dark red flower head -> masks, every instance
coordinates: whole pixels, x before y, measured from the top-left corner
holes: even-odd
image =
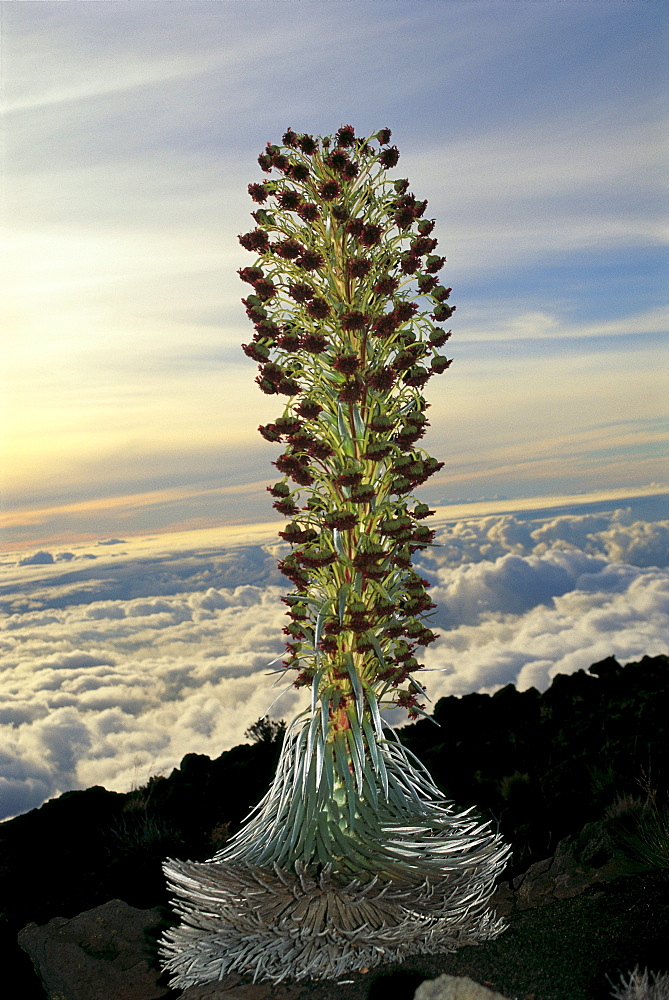
[[[256,334],[254,335],[254,339],[266,339],[273,343],[280,330],[274,322],[265,317],[255,324]]]
[[[339,474],[334,480],[335,485],[345,486],[348,487],[359,484],[362,480],[362,473],[357,471],[348,470]]]
[[[310,271],[314,270],[320,267],[324,264],[324,259],[320,253],[312,250],[304,250],[297,260],[296,262],[303,270]]]
[[[241,245],[249,251],[253,251],[264,252],[267,248],[269,241],[268,235],[262,230],[256,229],[248,233],[239,236],[238,238]]]
[[[380,316],[373,322],[372,331],[373,335],[379,337],[387,337],[392,335],[398,327],[399,322],[394,312]]]
[[[396,145],[380,151],[379,159],[380,165],[386,169],[394,167],[398,163],[399,157],[399,151]]]
[[[328,316],[330,312],[330,308],[327,302],[323,298],[315,296],[307,305],[307,312],[315,318],[324,318]]]
[[[277,294],[277,290],[272,281],[263,278],[254,282],[255,291],[259,298],[266,300],[273,298]]]
[[[272,165],[284,173],[286,173],[290,170],[291,164],[290,160],[285,156],[281,154],[276,154],[272,156]]]
[[[343,329],[350,330],[360,330],[365,328],[369,319],[364,313],[357,311],[353,311],[344,314],[341,318],[341,325]]]
[[[338,371],[344,374],[351,375],[355,373],[360,367],[360,359],[358,355],[353,353],[349,354],[336,355],[332,366]]]
[[[274,252],[279,256],[285,259],[295,259],[305,252],[305,248],[297,241],[292,239],[288,239],[273,246]]]
[[[292,129],[288,128],[288,130],[283,134],[282,141],[285,146],[295,147],[298,139],[297,135]]]
[[[271,172],[272,164],[272,158],[267,153],[263,153],[258,156],[257,161],[263,171],[267,173]]]
[[[290,494],[290,489],[287,484],[280,482],[270,486],[266,487],[267,491],[274,497],[285,498]]]
[[[281,513],[286,516],[293,516],[298,513],[299,509],[297,505],[290,499],[279,499],[274,502],[272,506]]]
[[[337,130],[336,138],[338,145],[344,147],[348,147],[352,145],[355,139],[355,131],[353,126],[349,125],[344,125]]]
[[[267,360],[269,356],[269,350],[263,345],[253,343],[251,344],[242,344],[242,350],[251,359],[261,363]]]
[[[427,350],[423,344],[418,342],[411,344],[406,348],[398,353],[393,362],[392,367],[397,371],[407,370],[413,366],[419,358],[423,356]]]
[[[267,315],[266,311],[262,305],[262,301],[258,296],[252,295],[245,299],[241,300],[246,309],[246,313],[253,323],[259,323],[265,320]]]
[[[417,282],[419,290],[423,293],[428,293],[438,285],[438,280],[435,275],[425,274],[419,276]]]
[[[349,161],[344,167],[341,172],[343,177],[347,180],[352,180],[358,175],[359,171],[359,165],[355,162]]]
[[[376,487],[372,484],[362,484],[357,486],[352,486],[349,500],[358,503],[368,503],[376,496]]]
[[[252,284],[264,278],[264,274],[261,269],[257,268],[246,267],[237,271],[242,281]]]
[[[282,208],[289,210],[296,210],[299,206],[301,199],[299,193],[293,189],[289,188],[286,188],[277,195],[277,199]]]
[[[443,345],[451,337],[451,330],[445,332],[442,328],[438,328],[430,334],[430,343],[433,347],[437,348]]]
[[[296,412],[306,420],[316,419],[323,408],[319,404],[312,400],[305,398],[296,408]]]
[[[381,441],[371,442],[363,453],[363,458],[375,461],[377,461],[391,454],[393,450],[393,446],[390,443]]]
[[[385,274],[375,285],[373,290],[376,294],[388,297],[392,295],[399,285],[398,279]]]
[[[302,468],[296,470],[291,474],[291,478],[299,485],[307,486],[313,484],[313,475],[309,472],[308,468]]]
[[[261,204],[265,202],[269,196],[269,192],[264,184],[253,183],[248,185],[248,192],[254,202]]]
[[[301,429],[302,425],[300,421],[292,417],[281,417],[276,419],[275,425],[282,433],[291,434],[296,434]]]
[[[422,220],[418,225],[418,229],[419,233],[423,236],[427,236],[431,233],[434,228],[435,224],[435,220]]]
[[[405,322],[412,318],[418,310],[418,304],[411,302],[400,301],[395,304],[394,313],[399,323]]]
[[[315,458],[323,461],[324,460],[330,457],[334,454],[333,449],[326,442],[315,440],[309,449],[309,454]]]
[[[290,353],[297,352],[301,346],[301,338],[299,333],[292,331],[287,331],[278,338],[278,345],[284,350]]]
[[[379,244],[383,231],[381,226],[374,224],[369,224],[364,227],[361,237],[361,241],[364,246],[370,247]]]
[[[446,262],[446,258],[432,255],[428,257],[425,263],[425,270],[431,273],[435,273],[441,269]]]
[[[387,367],[381,367],[368,377],[367,381],[370,386],[377,391],[382,392],[386,391],[392,387],[396,380],[396,375],[394,371]]]
[[[381,145],[387,145],[390,141],[390,139],[392,134],[390,128],[385,128],[380,130],[378,134],[378,140]]]
[[[373,430],[383,433],[392,429],[395,425],[395,420],[385,414],[378,414],[373,417],[370,424]]]
[[[331,210],[333,217],[340,222],[344,221],[349,218],[349,213],[345,206],[341,205],[334,205]]]
[[[425,236],[420,236],[412,242],[410,248],[412,253],[417,256],[423,256],[431,252],[436,248],[438,241],[435,239]]]
[[[335,148],[326,159],[327,164],[332,168],[339,171],[342,171],[350,161],[348,156],[341,148]]]
[[[285,374],[284,370],[277,364],[273,362],[270,362],[260,369],[261,377],[265,378],[274,383],[277,383]],[[277,426],[279,426],[278,422],[275,422]]]
[[[330,201],[337,199],[341,193],[341,187],[335,180],[329,180],[324,182],[320,185],[319,192],[323,200]]]
[[[276,394],[278,390],[277,389],[274,384],[267,379],[258,375],[255,380],[258,385],[263,392],[267,394]]]
[[[296,163],[291,165],[288,175],[298,181],[306,181],[309,177],[309,169],[304,163]]]
[[[420,258],[409,252],[402,260],[400,266],[403,273],[408,274],[412,274],[416,272],[420,266],[421,263]]]
[[[301,218],[307,221],[313,221],[319,217],[319,211],[318,207],[315,203],[307,202],[303,202],[298,207],[297,211]]]
[[[433,373],[421,366],[414,366],[406,372],[403,378],[404,382],[412,386],[420,388],[426,383]]]
[[[289,396],[293,396],[299,394],[303,388],[295,379],[289,378],[284,378],[279,383],[277,388],[279,393]]]
[[[302,345],[303,349],[310,353],[319,354],[326,350],[328,345],[327,339],[321,334],[306,333],[302,340]]]
[[[344,385],[339,391],[339,398],[344,402],[355,402],[361,399],[363,394],[363,387],[359,382],[352,381],[344,384]]]
[[[398,228],[403,229],[407,228],[413,222],[414,218],[412,210],[407,207],[401,207],[394,213],[393,218]]]
[[[316,439],[304,428],[300,428],[294,433],[290,435],[289,439],[292,451],[304,451],[309,452]]]
[[[432,359],[431,369],[436,373],[442,373],[450,367],[453,359],[448,359],[443,356],[437,355]]]
[[[354,218],[347,222],[345,229],[347,233],[357,239],[361,237],[364,231],[365,225],[364,219],[360,218]]]
[[[271,442],[277,442],[281,441],[281,435],[274,424],[269,424],[265,425],[260,425],[258,428],[259,433],[267,440]]]
[[[298,142],[298,146],[305,154],[310,155],[316,151],[317,147],[317,143],[311,135],[305,134],[299,137]]]
[[[367,258],[361,257],[353,257],[348,260],[347,265],[347,272],[350,276],[360,278],[365,276],[372,269],[372,261]]]
[[[289,295],[297,302],[305,302],[314,297],[313,289],[309,285],[301,283],[297,283],[289,285]]]
[[[340,530],[349,530],[357,525],[358,517],[355,512],[350,512],[342,509],[336,510],[326,514],[324,518],[324,524],[327,528]],[[340,626],[337,631],[342,631]],[[324,626],[328,631],[328,625]],[[332,628],[330,631],[334,631]]]
[[[438,322],[450,318],[456,308],[455,306],[449,306],[444,302],[440,302],[436,307],[432,315],[433,319]]]

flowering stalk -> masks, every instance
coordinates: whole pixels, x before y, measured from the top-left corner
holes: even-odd
[[[279,567],[298,589],[286,598],[289,617],[286,668],[298,670],[296,686],[313,685],[317,700],[326,701],[330,735],[361,727],[364,716],[373,721],[377,706],[403,706],[414,719],[425,707],[418,701],[424,690],[412,675],[422,667],[414,654],[437,638],[421,618],[433,606],[426,592],[427,583],[411,567],[411,553],[427,546],[435,534],[421,522],[432,513],[424,503],[411,506],[411,492],[444,465],[416,446],[428,424],[421,389],[432,375],[445,371],[452,362],[438,352],[451,334],[437,324],[451,316],[450,291],[436,277],[445,260],[435,253],[434,222],[423,219],[426,205],[408,192],[408,180],[389,181],[386,174],[400,156],[386,129],[361,142],[346,125],[330,140],[286,132],[282,147],[269,146],[259,159],[262,169],[280,177],[248,187],[253,200],[263,206],[254,213],[257,228],[239,237],[242,246],[258,254],[253,265],[238,272],[253,290],[243,301],[256,332],[242,350],[259,363],[258,386],[266,393],[289,397],[281,417],[258,429],[265,439],[288,444],[275,463],[284,478],[269,488],[275,508],[292,519],[280,535],[294,547]]]
[[[443,465],[417,445],[428,425],[422,387],[452,363],[439,352],[451,334],[440,325],[455,311],[437,275],[446,260],[435,252],[434,221],[423,218],[427,204],[409,192],[409,181],[387,178],[400,156],[388,129],[358,140],[351,126],[342,126],[334,137],[316,138],[287,130],[281,146],[268,145],[258,162],[271,179],[249,185],[256,227],[238,239],[256,258],[238,274],[250,288],[243,302],[255,332],[242,350],[258,364],[257,384],[264,393],[286,397],[281,415],[258,429],[265,439],[286,446],[274,463],[282,476],[270,489],[275,508],[291,520],[279,534],[292,548],[278,566],[296,587],[287,597],[286,655],[281,670],[295,673],[294,685],[311,687],[311,707],[289,728],[272,788],[231,843],[213,860],[218,869],[172,861],[165,867],[181,902],[185,926],[167,935],[166,954],[181,986],[240,967],[269,978],[334,974],[414,952],[450,947],[499,932],[486,909],[491,886],[507,852],[484,827],[453,813],[419,763],[411,759],[381,720],[381,709],[402,706],[412,719],[425,714],[417,652],[438,638],[425,622],[431,608],[427,582],[413,570],[411,554],[430,545],[435,533],[422,522],[433,512],[411,494]],[[348,900],[360,896],[360,916],[351,926],[330,917],[321,897],[346,891]],[[259,918],[258,907],[230,916],[249,879],[274,916]],[[220,901],[216,919],[204,918],[194,903],[212,905],[213,896]],[[385,903],[371,903],[370,886],[379,886]],[[289,907],[281,892],[303,902]]]

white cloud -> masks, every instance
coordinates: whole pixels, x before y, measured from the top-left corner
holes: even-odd
[[[189,540],[128,541],[89,564],[85,547],[79,547],[65,569],[54,550],[55,563],[0,566],[0,595],[8,611],[0,630],[0,791],[3,816],[23,811],[64,790],[98,783],[122,791],[158,772],[171,770],[188,751],[216,755],[243,739],[244,730],[266,710],[283,686],[272,688],[269,663],[281,653],[285,620],[281,596],[288,588],[275,568],[278,544],[225,546],[208,540],[195,545]],[[629,509],[614,512],[553,517],[506,515],[474,518],[445,525],[438,533],[439,546],[420,554],[418,568],[432,581],[442,639],[425,651],[425,680],[431,697],[494,690],[507,683],[545,688],[557,672],[571,673],[613,653],[624,661],[665,651],[669,606],[668,522],[636,521]],[[291,689],[276,706],[273,715],[291,717],[307,697]]]

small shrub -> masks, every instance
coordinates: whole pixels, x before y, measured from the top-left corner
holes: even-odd
[[[652,973],[646,969],[641,971],[637,966],[626,979],[625,974],[621,975],[621,983],[615,986],[611,995],[617,1000],[666,1000],[669,995],[669,976],[665,973]]]
[[[648,786],[645,800],[627,796],[619,798],[608,811],[614,821],[614,833],[633,871],[660,870],[669,870],[669,803],[658,801],[657,792]]]
[[[276,721],[271,720],[266,717],[261,717],[247,729],[244,734],[245,738],[254,743],[273,743],[282,740],[287,727],[286,723],[283,719]]]

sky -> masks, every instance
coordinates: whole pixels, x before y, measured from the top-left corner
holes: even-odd
[[[408,176],[418,197],[428,198],[455,303],[450,371],[429,384],[432,427],[425,446],[446,463],[428,489],[430,502],[451,503],[473,498],[554,496],[624,488],[654,490],[666,483],[666,199],[667,22],[662,3],[552,0],[369,0],[237,0],[233,2],[27,2],[2,4],[3,90],[8,110],[4,154],[6,240],[1,432],[2,545],[8,548],[268,520],[273,513],[265,489],[277,451],[255,432],[277,409],[254,385],[255,366],[238,347],[250,335],[236,270],[252,261],[236,238],[250,227],[248,183],[263,178],[255,159],[267,141],[279,140],[286,127],[325,135],[350,122],[361,135],[389,126],[402,154],[396,176]]]
[[[66,790],[98,784],[124,791],[174,767],[186,752],[217,754],[244,739],[244,732],[263,712],[290,719],[302,705],[300,692],[273,688],[270,663],[281,653],[285,582],[278,572],[277,525],[266,488],[278,450],[255,432],[279,411],[254,385],[255,366],[239,349],[250,333],[236,270],[252,261],[236,239],[251,226],[247,183],[262,179],[256,155],[287,128],[325,135],[350,122],[361,135],[389,126],[402,155],[397,170],[429,204],[453,296],[452,368],[427,386],[432,425],[425,446],[446,465],[420,492],[437,510],[438,546],[420,554],[419,570],[431,583],[439,642],[426,649],[424,678],[431,698],[497,690],[508,683],[545,690],[556,673],[570,673],[612,654],[624,662],[667,651],[669,616],[669,517],[667,475],[666,117],[668,32],[664,6],[651,0],[474,0],[247,0],[200,2],[35,2],[2,3],[2,86],[8,111],[3,153],[5,241],[0,399],[0,819],[25,811]]]

